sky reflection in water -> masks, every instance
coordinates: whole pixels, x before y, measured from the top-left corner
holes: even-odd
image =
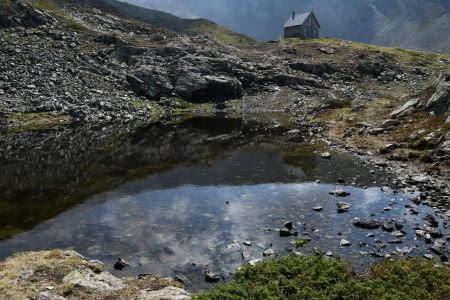
[[[5,256],[17,251],[73,247],[87,257],[104,260],[110,269],[116,257],[122,257],[134,265],[119,274],[134,275],[147,272],[163,276],[182,274],[194,281],[201,290],[203,269],[208,268],[228,274],[244,262],[242,255],[243,250],[253,254],[253,258],[261,258],[264,250],[271,247],[280,255],[287,254],[295,238],[280,238],[276,229],[289,220],[294,221],[294,226],[300,237],[310,237],[313,241],[300,251],[309,254],[313,253],[313,247],[337,253],[346,258],[360,259],[360,251],[368,249],[358,247],[360,241],[367,241],[371,250],[374,241],[366,238],[367,230],[356,229],[351,223],[353,217],[369,218],[371,213],[378,213],[382,218],[403,217],[408,218],[406,228],[410,228],[414,217],[404,215],[404,204],[408,202],[406,194],[385,194],[377,186],[366,189],[350,186],[342,187],[352,195],[338,199],[328,193],[337,187],[333,184],[318,184],[307,178],[299,179],[305,176],[302,170],[285,164],[279,154],[253,149],[239,151],[227,158],[218,160],[209,166],[180,167],[154,176],[129,182],[107,192],[95,195],[83,203],[37,226],[32,230],[0,242],[0,256]],[[350,202],[351,208],[348,213],[336,214],[336,200]],[[394,238],[389,234],[383,234],[381,230],[376,230],[376,238],[387,241]],[[343,237],[354,244],[345,248],[339,247],[339,242]],[[380,214],[381,210],[390,204],[394,198],[397,203],[390,211]],[[236,240],[240,243],[240,248],[226,246]],[[312,211],[313,206],[323,206],[323,212]],[[251,248],[241,244],[246,240],[253,242]],[[388,245],[386,249],[395,249],[395,245]],[[406,239],[404,245],[415,243]]]

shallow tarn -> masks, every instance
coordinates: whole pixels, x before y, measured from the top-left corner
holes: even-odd
[[[223,280],[231,278],[234,270],[245,262],[263,258],[263,252],[271,248],[277,257],[293,251],[304,254],[313,254],[321,251],[355,261],[356,266],[364,267],[387,254],[393,257],[405,255],[420,256],[429,252],[425,239],[417,239],[414,228],[423,224],[424,214],[433,212],[429,207],[419,206],[416,216],[404,205],[416,207],[410,200],[415,195],[414,191],[396,191],[382,187],[390,184],[394,177],[350,154],[331,153],[331,159],[321,158],[321,152],[330,150],[321,145],[309,143],[298,131],[291,131],[275,122],[269,126],[234,118],[217,117],[213,118],[201,117],[168,124],[160,123],[139,128],[133,131],[130,138],[107,145],[96,145],[96,151],[79,152],[75,149],[67,149],[66,156],[54,155],[53,160],[79,158],[75,162],[83,162],[82,171],[66,182],[59,195],[54,191],[55,187],[45,185],[55,182],[62,171],[57,161],[46,165],[46,178],[41,180],[37,202],[31,204],[24,199],[30,192],[28,177],[14,176],[15,186],[0,192],[0,215],[4,216],[0,230],[12,229],[14,233],[0,241],[0,257],[3,258],[19,251],[65,248],[72,248],[88,257],[104,261],[111,272],[118,276],[152,273],[157,276],[171,276],[182,275],[188,289],[195,292],[207,289],[212,285],[204,280],[206,270],[221,274]],[[404,237],[398,237],[382,229],[368,230],[357,228],[351,223],[354,217],[383,221],[394,219],[403,225]],[[8,224],[8,216],[15,208],[23,217],[24,223],[31,224],[20,228],[16,220]],[[293,222],[291,233],[297,232],[296,236],[280,237],[280,231],[289,220]],[[119,256],[131,264],[121,271],[114,270],[113,265]],[[21,167],[20,151],[9,167],[6,171]],[[85,187],[93,178],[106,183],[95,189]],[[337,213],[337,202],[344,202],[350,205],[347,212]],[[346,197],[331,195],[337,189],[341,189],[351,194]],[[48,214],[44,209],[51,209],[46,201],[53,201],[57,209]],[[302,247],[296,248],[297,239],[311,239]],[[7,186],[11,177],[3,176],[2,186]],[[348,241],[351,245],[341,246],[342,239]],[[46,203],[41,212],[38,203]],[[28,173],[26,165],[20,174]],[[251,246],[243,245],[250,240]],[[443,229],[439,222],[437,230]]]

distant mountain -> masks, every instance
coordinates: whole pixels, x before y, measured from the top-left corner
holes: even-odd
[[[235,31],[241,32],[261,40],[277,39],[282,33],[282,26],[292,10],[301,11],[313,10],[322,26],[322,35],[388,46],[422,49],[450,52],[450,0],[305,0],[301,1],[295,0],[210,0],[206,1],[200,0],[126,0],[136,4],[172,12],[181,16],[188,17],[196,16],[207,18]]]

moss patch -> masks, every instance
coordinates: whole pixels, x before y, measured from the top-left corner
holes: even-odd
[[[36,0],[33,4],[34,7],[40,10],[48,12],[62,19],[67,25],[69,29],[76,31],[82,31],[80,32],[88,31],[89,29],[72,18],[68,16],[62,11],[53,3],[51,1],[43,0]]]
[[[407,259],[392,261],[387,261],[375,266],[363,276],[359,276],[354,273],[349,263],[336,259],[330,259],[322,256],[302,257],[288,256],[276,260],[260,262],[253,266],[244,266],[236,275],[234,281],[217,287],[210,291],[198,296],[197,299],[448,299],[450,295],[450,269],[446,267],[434,267],[434,262],[417,259]]]
[[[304,246],[308,243],[308,240],[306,239],[299,239],[295,241],[295,246],[296,248],[300,248]]]
[[[14,122],[15,126],[14,130],[41,130],[51,128],[58,126],[70,124],[73,119],[69,116],[54,112],[45,112],[43,113],[31,113],[23,114],[19,113],[7,114],[6,116],[7,120]]]
[[[200,35],[206,35],[212,40],[219,43],[236,46],[245,46],[254,45],[258,43],[251,38],[242,34],[237,33],[215,23],[205,20],[201,19],[199,20],[186,20],[186,27],[185,32],[189,34]]]
[[[323,102],[326,108],[333,109],[344,108],[351,107],[351,101],[347,99],[328,99]]]

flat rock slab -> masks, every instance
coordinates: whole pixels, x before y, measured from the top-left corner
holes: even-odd
[[[114,291],[122,289],[126,286],[121,279],[116,278],[111,274],[107,272],[102,272],[98,274],[89,269],[79,269],[71,272],[63,278],[63,282],[71,284],[78,287],[82,287],[99,291]]]
[[[156,291],[148,290],[141,291],[139,295],[137,296],[136,300],[186,300],[191,299],[191,297],[190,293],[183,289],[175,287],[166,287],[164,288]]]

